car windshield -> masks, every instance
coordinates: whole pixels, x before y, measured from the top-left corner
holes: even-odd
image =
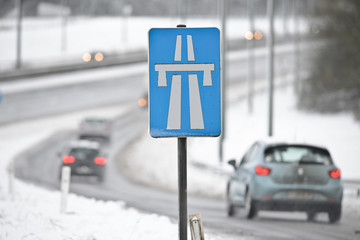
[[[70,155],[76,158],[77,159],[91,159],[95,157],[98,153],[98,151],[97,149],[85,148],[74,148],[70,150]]]
[[[274,147],[270,147],[265,150],[265,161],[268,162],[291,163],[297,162],[307,164],[321,164],[328,165],[332,163],[331,157],[328,151],[324,149],[317,148],[308,146],[278,146]]]

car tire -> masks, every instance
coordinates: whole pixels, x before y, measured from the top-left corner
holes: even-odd
[[[229,198],[229,195],[227,195],[227,215],[228,217],[232,217],[234,216],[236,212],[236,208],[235,207],[231,202]]]
[[[257,214],[257,210],[255,202],[251,197],[250,193],[248,192],[247,191],[245,198],[244,214],[247,219],[253,219]]]
[[[335,223],[339,221],[341,217],[341,205],[334,207],[333,209],[328,212],[329,218],[329,222],[331,223]]]

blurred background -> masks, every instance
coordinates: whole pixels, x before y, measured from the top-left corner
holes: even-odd
[[[22,68],[42,67],[49,65],[59,65],[94,60],[96,52],[101,52],[96,61],[111,60],[116,61],[117,56],[125,52],[147,51],[147,31],[152,27],[174,27],[180,22],[187,23],[189,27],[204,26],[220,26],[222,1],[215,0],[207,1],[203,0],[189,1],[172,0],[168,1],[150,0],[113,1],[109,0],[81,0],[77,1],[59,0],[42,1],[38,0],[0,0],[0,23],[0,74]],[[284,43],[294,43],[297,59],[293,67],[295,71],[297,94],[301,108],[325,112],[352,111],[357,119],[359,118],[359,67],[359,2],[355,0],[338,0],[329,2],[328,0],[274,0],[275,30],[275,44]],[[266,9],[266,0],[229,0],[227,14],[227,50],[265,46],[267,26]],[[311,52],[303,56],[301,48],[303,44],[313,45]],[[275,65],[276,71],[281,72],[283,67],[288,62],[281,62]],[[93,53],[93,59],[86,57],[86,53]],[[21,15],[17,14],[21,8]]]
[[[358,221],[360,214],[360,177],[359,173],[360,111],[360,0],[90,0],[0,0],[0,147],[5,153],[0,165],[0,184],[5,182],[7,163],[15,164],[15,175],[20,179],[58,190],[62,150],[73,140],[79,140],[80,133],[105,134],[106,141],[100,147],[107,159],[105,173],[100,183],[79,178],[72,183],[70,191],[87,197],[125,201],[128,206],[176,219],[176,195],[177,187],[176,142],[171,139],[151,139],[148,133],[148,31],[152,28],[174,28],[180,23],[190,27],[217,27],[221,30],[223,83],[223,131],[220,138],[189,138],[189,208],[202,211],[207,218],[209,228],[221,230],[223,234],[231,233],[266,239],[269,235],[276,239],[355,239],[359,236]],[[328,148],[344,182],[343,216],[339,225],[324,225],[320,216],[320,225],[306,222],[306,216],[261,215],[259,219],[249,222],[243,219],[225,218],[225,194],[227,180],[233,169],[225,163],[230,159],[236,159],[237,164],[253,141],[270,136],[317,144]],[[96,119],[107,124],[95,128],[85,120]],[[143,198],[150,199],[144,205]]]

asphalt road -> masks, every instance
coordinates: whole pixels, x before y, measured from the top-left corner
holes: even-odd
[[[205,232],[227,237],[224,239],[239,239],[241,235],[245,239],[359,239],[355,232],[359,227],[358,220],[345,215],[339,224],[328,224],[327,215],[322,215],[314,222],[307,222],[305,214],[298,213],[260,212],[259,217],[250,221],[245,219],[240,212],[235,218],[226,217],[225,202],[221,200],[205,198],[200,196],[188,196],[188,213],[201,213],[204,221]],[[146,130],[146,112],[140,109],[131,113],[127,113],[116,121],[116,129],[111,143],[105,146],[108,150],[108,157],[109,161],[106,170],[106,177],[103,183],[99,183],[96,178],[82,177],[73,177],[70,191],[84,196],[107,200],[121,200],[126,202],[127,206],[151,213],[165,215],[176,221],[178,212],[178,204],[177,193],[164,191],[139,185],[130,181],[122,176],[117,159],[121,158],[121,150]],[[69,141],[77,137],[76,131],[63,131],[55,134],[42,143],[18,156],[15,162],[16,176],[23,180],[33,182],[41,186],[52,189],[59,189],[59,182],[60,160],[57,154]]]
[[[188,213],[201,213],[204,220],[205,232],[222,236],[227,239],[359,239],[360,236],[355,233],[360,228],[358,220],[345,215],[339,224],[328,224],[326,217],[322,216],[315,222],[306,222],[304,214],[270,213],[260,213],[259,217],[250,221],[244,219],[241,215],[234,218],[226,218],[225,203],[221,200],[205,198],[200,196],[188,196]],[[99,81],[91,81],[85,84],[75,84],[41,90],[34,90],[4,95],[4,104],[0,105],[0,123],[4,124],[31,118],[35,118],[99,106],[105,106],[111,104],[118,104],[122,106],[133,104],[146,88],[143,84],[143,75],[135,74],[127,78],[116,77]],[[147,129],[147,112],[138,108],[116,119],[116,128],[111,143],[107,145],[109,162],[106,171],[106,177],[104,183],[98,183],[96,179],[77,177],[73,178],[70,191],[85,196],[108,200],[124,200],[129,207],[134,207],[143,211],[165,215],[170,217],[176,221],[178,212],[177,208],[178,204],[177,193],[163,191],[136,184],[123,177],[116,161],[122,150]],[[41,143],[18,156],[15,162],[16,176],[26,181],[30,181],[47,188],[59,189],[59,182],[58,178],[60,162],[57,154],[67,142],[77,137],[76,131],[60,131]],[[231,84],[246,86],[246,60],[240,60],[231,62],[229,68]],[[286,67],[277,69],[277,73],[285,73],[292,70],[293,56],[289,52],[277,55],[277,61]],[[257,79],[263,79],[266,73],[265,68],[257,72]],[[260,56],[256,62],[259,67],[266,63],[264,56]]]

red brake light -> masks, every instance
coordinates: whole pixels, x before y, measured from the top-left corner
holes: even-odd
[[[97,157],[94,159],[94,163],[98,165],[105,165],[107,160],[106,159],[106,158],[101,157]]]
[[[260,175],[265,176],[270,174],[271,173],[271,169],[267,167],[259,165],[257,167],[256,165],[255,171],[257,175]]]
[[[62,159],[65,164],[71,164],[75,162],[75,157],[71,156],[63,156],[63,158]]]
[[[329,171],[329,176],[332,178],[337,179],[341,177],[341,171],[338,169],[336,168]]]

